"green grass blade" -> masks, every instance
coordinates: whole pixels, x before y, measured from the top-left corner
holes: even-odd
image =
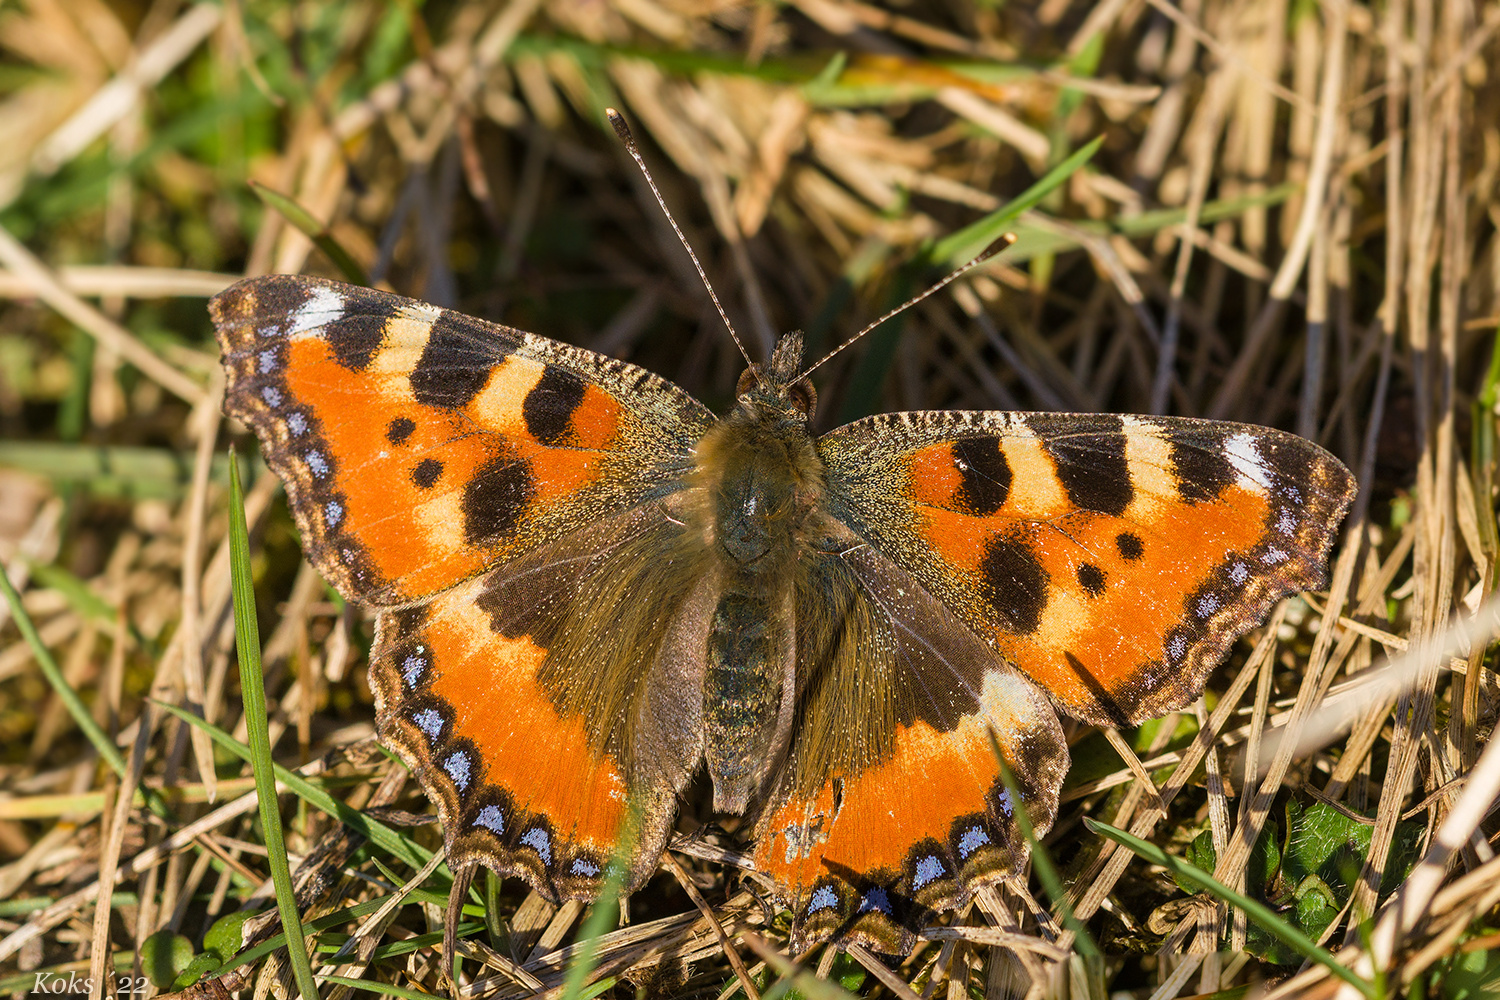
[[[1005,234],[1013,221],[1024,212],[1038,204],[1092,158],[1103,144],[1104,136],[1099,136],[1065,159],[1020,195],[992,213],[940,240],[932,246],[927,256],[931,264],[952,267],[967,263]]]
[[[1143,859],[1162,866],[1181,880],[1195,885],[1217,898],[1244,911],[1251,920],[1309,960],[1322,965],[1331,973],[1374,1000],[1380,995],[1375,986],[1338,961],[1337,957],[1281,918],[1268,906],[1220,883],[1210,875],[1170,854],[1155,845],[1109,825],[1084,817],[1084,822],[1089,830],[1125,847]]]
[[[607,877],[579,934],[580,950],[570,964],[564,987],[563,1000],[587,1000],[600,992],[600,983],[586,984],[596,966],[598,941],[615,924],[619,910],[618,902],[641,826],[641,809],[638,801],[632,796],[627,802],[626,818],[607,871]]]
[[[1061,908],[1061,922],[1074,936],[1074,947],[1079,954],[1090,959],[1102,959],[1102,953],[1083,922],[1079,920],[1067,901],[1067,895],[1061,878],[1048,852],[1037,836],[1012,773],[993,731],[989,735],[992,752],[1000,766],[1001,776],[1010,797],[1015,821],[1023,837],[1030,847],[1033,866],[1048,897]]]
[[[80,729],[101,756],[123,781],[127,777],[127,764],[122,754],[94,719],[78,694],[70,685],[38,634],[4,568],[0,568],[0,587],[19,630],[32,651],[44,675]]]
[[[229,540],[236,646],[241,681],[242,699],[268,863],[287,943],[289,958],[302,1000],[318,1000],[318,989],[314,979],[295,897],[282,829],[269,736],[265,685],[262,669],[253,583],[251,575],[248,530],[244,512],[244,499],[233,448],[230,450]]]
[[[350,283],[364,286],[369,284],[367,273],[331,234],[325,225],[294,199],[252,180],[250,186],[254,192],[267,206],[281,215],[291,224],[311,239],[330,259]]]
[[[362,980],[339,976],[329,975],[321,977],[323,981],[343,985],[350,988],[412,1000],[435,1000],[435,995],[406,987],[370,980]]]

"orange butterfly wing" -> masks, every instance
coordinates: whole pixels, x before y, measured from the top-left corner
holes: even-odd
[[[455,868],[481,863],[524,877],[550,897],[592,895],[621,832],[627,795],[647,806],[632,858],[632,885],[653,870],[674,814],[672,797],[687,779],[695,748],[661,737],[659,725],[694,732],[693,707],[656,663],[656,651],[672,637],[660,626],[661,608],[684,606],[695,575],[662,576],[678,530],[665,501],[676,492],[712,414],[672,384],[623,362],[388,293],[308,277],[275,275],[239,282],[210,302],[229,379],[225,409],[257,430],[270,466],[282,479],[309,558],[342,594],[379,610],[370,671],[381,737],[397,749],[438,804]],[[621,619],[650,626],[631,642],[604,643]],[[650,702],[652,689],[674,696],[664,708]],[[653,755],[635,752],[638,740],[657,748]]]
[[[798,713],[791,753],[757,826],[756,865],[773,879],[792,910],[794,950],[833,934],[870,943],[885,953],[906,953],[913,933],[936,911],[960,906],[974,888],[1015,872],[1024,864],[1028,849],[1014,818],[1017,805],[1003,779],[989,739],[993,733],[1030,820],[1044,831],[1052,823],[1069,756],[1056,713],[1040,690],[986,646],[906,572],[844,529],[834,529],[799,590]]]
[[[798,636],[835,635],[832,645],[799,649],[800,715],[791,758],[758,825],[757,866],[773,878],[793,909],[795,946],[839,933],[900,954],[932,911],[960,907],[974,889],[1018,870],[1026,857],[1012,811],[1023,804],[1039,833],[1050,827],[1068,757],[1049,698],[1070,714],[1103,725],[1131,724],[1181,706],[1196,695],[1233,640],[1262,620],[1272,603],[1289,592],[1320,585],[1334,531],[1355,494],[1353,478],[1335,458],[1305,440],[1264,428],[1188,419],[944,411],[876,416],[840,428],[820,439],[830,514],[841,526],[819,572],[797,606],[814,610]],[[989,742],[992,732],[1013,775],[1021,802],[1010,799]]]
[[[258,431],[271,467],[283,480],[310,559],[346,598],[394,606],[431,595],[592,519],[644,503],[675,483],[712,416],[687,394],[640,367],[384,292],[303,276],[275,275],[241,281],[210,303],[229,378],[226,410]]]
[[[819,440],[839,518],[913,575],[999,654],[1025,671],[1069,714],[1100,725],[1134,724],[1181,706],[1196,695],[1233,640],[1262,621],[1272,604],[1286,594],[1323,585],[1327,553],[1356,489],[1352,474],[1325,450],[1293,435],[1261,427],[1193,419],[1086,414],[942,412],[875,416],[836,430]]]

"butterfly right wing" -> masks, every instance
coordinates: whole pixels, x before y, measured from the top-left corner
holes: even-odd
[[[989,648],[911,575],[842,526],[830,526],[827,537],[809,555],[797,596],[799,697],[791,752],[757,825],[756,862],[793,912],[792,946],[797,952],[830,935],[868,943],[886,954],[904,954],[931,913],[961,906],[976,888],[1019,872],[1028,854],[1013,800],[990,741],[992,734],[1009,769],[1016,794],[1037,830],[1045,831],[1053,821],[1069,756],[1056,713],[1041,690]]]
[[[696,768],[702,752],[701,690],[705,631],[711,606],[702,571],[702,545],[694,546],[665,501],[654,501],[590,525],[415,606],[381,611],[370,664],[380,735],[414,770],[443,818],[448,854],[455,869],[481,862],[500,873],[521,876],[550,900],[594,897],[627,828],[632,805],[641,816],[628,856],[625,892],[635,889],[654,871],[676,812],[675,798]]]

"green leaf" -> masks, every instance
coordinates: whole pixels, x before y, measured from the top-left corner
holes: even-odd
[[[142,971],[159,990],[172,987],[177,976],[187,968],[194,958],[194,951],[191,941],[184,936],[165,929],[150,935],[141,945],[140,952]]]
[[[251,911],[240,910],[225,915],[214,922],[205,934],[203,944],[205,950],[214,954],[222,962],[229,962],[239,951],[243,942],[243,924],[254,915]]]
[[[218,969],[223,963],[217,956],[211,953],[205,952],[193,956],[191,960],[185,967],[174,979],[171,985],[174,990],[182,990],[194,985],[206,975]]]
[[[1280,830],[1274,820],[1268,820],[1252,849],[1246,872],[1246,885],[1253,893],[1262,888],[1269,890],[1277,874],[1281,861],[1279,844]],[[1187,859],[1190,864],[1204,871],[1211,872],[1217,868],[1217,858],[1211,831],[1205,830],[1188,846]],[[1184,892],[1197,892],[1196,886],[1180,878],[1173,878]]]
[[[1442,995],[1445,1000],[1500,1000],[1500,951],[1477,948],[1457,954],[1450,967],[1450,973],[1444,978]]]

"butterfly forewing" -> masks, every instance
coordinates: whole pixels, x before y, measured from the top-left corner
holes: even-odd
[[[1272,603],[1288,593],[1321,585],[1332,536],[1354,495],[1353,477],[1334,457],[1303,439],[1265,428],[1181,418],[945,411],[877,416],[845,426],[819,439],[836,516],[913,575],[993,648],[1032,677],[1070,714],[1102,725],[1134,723],[1180,706],[1193,697],[1233,640],[1261,621]]]
[[[275,275],[239,282],[211,302],[229,380],[225,409],[257,429],[270,465],[283,478],[311,560],[346,597],[389,606],[428,596],[600,516],[629,508],[674,489],[712,415],[683,391],[635,366],[388,293],[305,277]]]

